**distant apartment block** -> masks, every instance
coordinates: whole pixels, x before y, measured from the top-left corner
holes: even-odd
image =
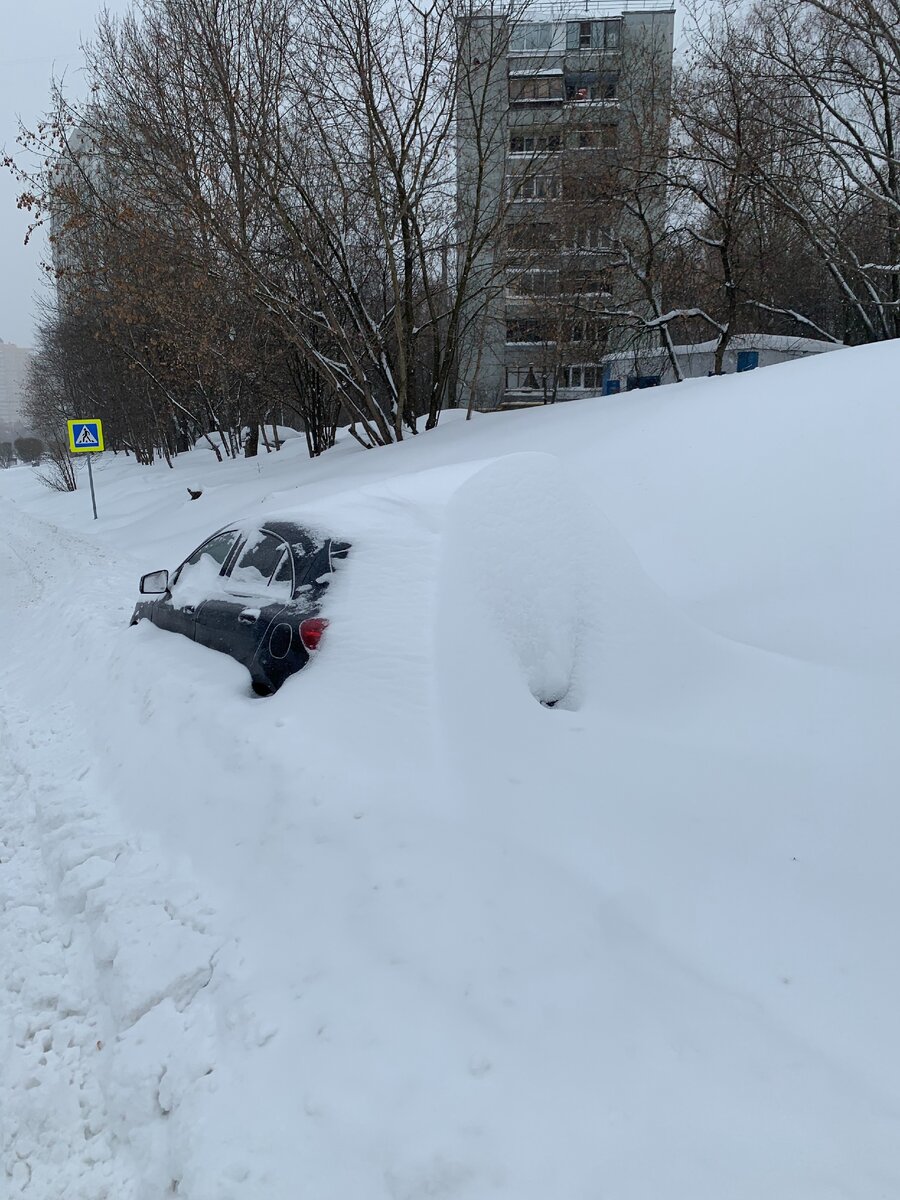
[[[85,190],[100,186],[103,178],[102,156],[97,148],[95,139],[85,127],[78,126],[69,131],[66,147],[60,154],[57,166],[59,176],[57,185],[64,196],[68,190],[75,195]],[[57,282],[57,298],[60,304],[65,304],[72,287],[68,274],[77,267],[78,255],[73,243],[73,234],[69,225],[66,202],[50,213],[50,225],[52,260]]]
[[[622,304],[621,251],[635,215],[621,202],[625,166],[654,175],[649,155],[664,153],[668,129],[674,14],[669,0],[588,0],[576,9],[533,4],[511,16],[495,8],[473,11],[465,20],[462,69],[480,106],[461,100],[457,123],[457,200],[461,229],[486,195],[502,217],[496,236],[487,240],[467,285],[467,315],[459,383],[460,401],[486,409],[500,404],[505,393],[523,388],[551,389],[554,395],[572,395],[602,386],[609,353],[622,347],[623,329],[607,315]],[[663,222],[664,194],[651,197],[641,217],[650,224]],[[658,129],[655,140],[646,136],[651,125]]]
[[[32,356],[32,351],[0,340],[0,440],[10,440],[15,437],[23,436],[27,431],[24,414],[25,395],[24,391],[29,364]]]

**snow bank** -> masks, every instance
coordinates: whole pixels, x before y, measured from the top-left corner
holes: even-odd
[[[225,444],[221,433],[216,430],[212,430],[198,437],[194,442],[194,449],[214,454],[213,446],[221,450]],[[303,432],[290,427],[279,425],[277,429],[278,442],[282,445],[290,441],[300,439],[306,441]],[[265,439],[260,431],[259,446],[259,454],[267,454],[266,440],[273,451],[274,449],[273,425],[267,423],[265,427]],[[248,436],[249,430],[242,430],[242,442]]]
[[[3,472],[0,619],[14,634],[0,678],[4,784],[3,1023],[10,1049],[0,1094],[2,1163],[10,1193],[100,1197],[292,1200],[298,1193],[377,1200],[608,1195],[618,1200],[812,1200],[900,1195],[896,944],[900,672],[895,616],[900,602],[897,347],[890,344],[718,380],[463,421],[369,455],[347,440],[312,464],[296,438],[277,455],[219,463],[203,452],[146,471],[105,454],[95,464],[100,520],[93,525],[87,496],[42,493],[27,472]],[[266,701],[251,697],[246,673],[234,661],[128,618],[141,572],[178,563],[217,526],[252,514],[290,514],[354,544],[329,593],[329,633],[313,663]]]

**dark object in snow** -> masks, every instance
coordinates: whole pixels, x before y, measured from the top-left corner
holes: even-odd
[[[187,490],[191,500],[197,500],[202,494],[202,489],[198,490],[193,490],[188,487]]]
[[[322,615],[323,601],[336,564],[348,556],[349,543],[321,536],[293,523],[277,520],[257,526],[225,527],[206,540],[170,575],[165,569],[142,576],[139,591],[152,599],[138,601],[131,619],[132,625],[143,619],[233,657],[249,669],[253,690],[262,695],[276,691],[288,676],[302,669],[318,646],[329,621]]]

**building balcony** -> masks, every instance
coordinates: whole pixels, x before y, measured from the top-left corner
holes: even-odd
[[[597,95],[567,96],[566,107],[577,109],[604,109],[613,112],[617,112],[620,104],[620,98]]]

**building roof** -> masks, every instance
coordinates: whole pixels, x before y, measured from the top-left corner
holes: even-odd
[[[798,356],[827,352],[843,348],[843,344],[819,339],[757,333],[735,334],[726,345],[726,353],[748,350],[769,351]],[[609,362],[637,359],[645,363],[666,358],[666,350],[660,346],[649,349],[613,352],[604,356],[602,361]],[[717,345],[717,339],[711,339],[703,342],[673,346],[675,352],[680,358],[714,353]]]
[[[726,349],[731,350],[769,350],[783,353],[808,354],[825,352],[841,348],[843,344],[824,340],[783,335],[753,334],[735,334],[730,340]],[[712,339],[705,342],[677,346],[676,351],[681,354],[702,353],[714,352],[717,344],[717,339]]]
[[[621,16],[631,12],[645,12],[649,11],[674,12],[675,6],[672,0],[584,0],[566,5],[552,2],[552,0],[534,0],[522,7],[516,19],[523,22],[566,21],[586,20],[595,17],[599,18]]]

